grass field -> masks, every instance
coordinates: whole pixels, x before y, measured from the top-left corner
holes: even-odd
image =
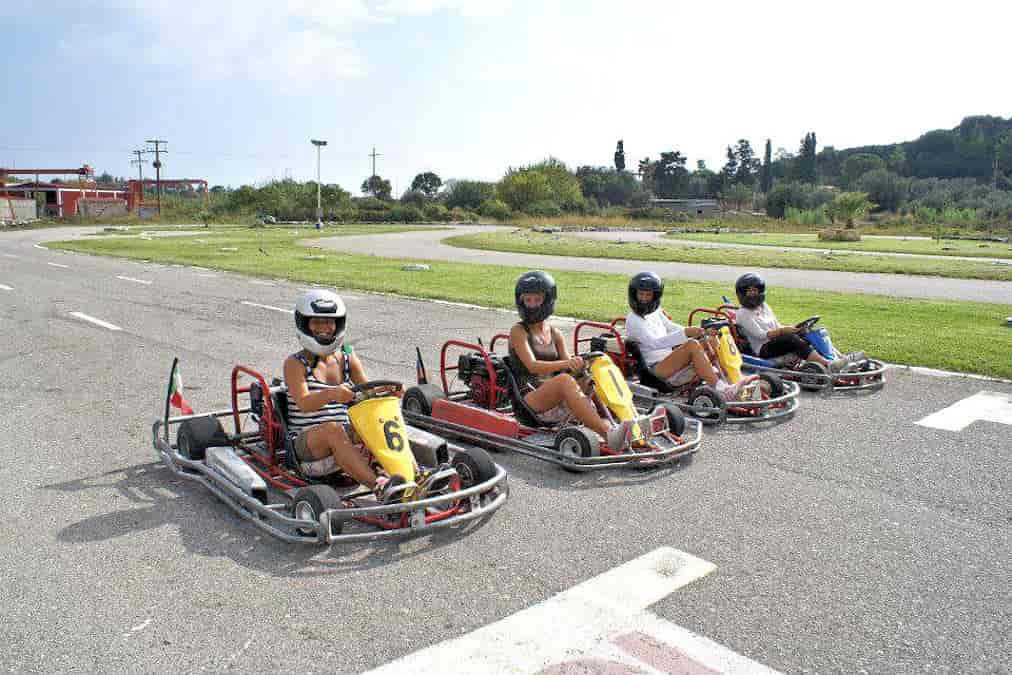
[[[892,239],[866,237],[857,242],[820,241],[815,233],[784,234],[780,233],[760,234],[736,233],[713,234],[707,233],[670,233],[667,237],[678,240],[730,243],[782,247],[799,247],[826,250],[844,250],[949,256],[999,258],[1012,259],[1012,244],[1004,243],[960,240]]]
[[[829,257],[822,253],[788,252],[777,249],[721,249],[673,243],[669,245],[631,242],[623,243],[584,239],[562,234],[547,234],[524,230],[509,233],[493,232],[458,236],[446,239],[444,243],[465,248],[556,255],[742,266],[904,274],[1007,281],[1012,280],[1012,265],[970,261],[888,256],[873,256],[837,254]]]
[[[307,249],[294,243],[308,235],[306,229],[211,228],[206,236],[153,239],[103,237],[45,244],[52,248],[160,262],[202,266],[260,276],[326,284],[334,287],[473,303],[484,306],[512,308],[514,284],[522,268],[431,261],[429,272],[407,272],[400,268],[409,261],[343,254],[318,248]],[[917,301],[877,296],[778,289],[769,300],[783,320],[797,320],[819,312],[841,350],[861,349],[885,361],[1012,378],[1012,330],[1004,326],[1005,317],[1012,316],[1012,305]],[[605,321],[626,313],[626,277],[618,275],[553,271],[560,288],[558,314]],[[665,294],[665,307],[676,317],[684,317],[696,306],[716,306],[727,289],[724,283],[680,282]],[[402,231],[403,226],[331,226],[327,236]],[[511,321],[504,316],[504,329]]]

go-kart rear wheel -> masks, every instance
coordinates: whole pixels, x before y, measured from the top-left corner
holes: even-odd
[[[764,395],[768,398],[777,398],[785,394],[785,388],[782,379],[774,373],[760,373],[758,377],[759,378],[757,383]]]
[[[308,520],[319,523],[320,515],[325,511],[343,507],[340,497],[334,489],[326,485],[315,484],[299,488],[295,493],[292,499],[292,516],[297,519]],[[340,534],[344,524],[340,521],[330,521],[331,534]],[[317,533],[317,529],[301,528],[296,529],[301,535],[312,536]]]
[[[726,418],[726,406],[718,393],[712,388],[707,385],[700,385],[693,390],[689,397],[688,403],[692,406],[693,410],[692,414],[697,417],[704,420],[716,422],[721,421]]]
[[[401,402],[401,406],[403,411],[415,414],[427,416],[431,416],[433,404],[437,399],[446,399],[446,395],[440,387],[432,384],[421,384],[407,389],[404,393]]]
[[[193,461],[204,461],[207,448],[231,445],[218,418],[209,416],[188,419],[180,423],[177,433],[177,452],[184,458]]]
[[[797,379],[799,386],[806,391],[819,391],[828,387],[830,383],[827,369],[818,362],[807,361],[801,365],[799,370],[800,374]]]
[[[461,488],[465,489],[482,483],[496,476],[496,466],[487,452],[479,448],[471,447],[457,452],[453,457],[450,464],[456,470],[461,481]]]
[[[682,436],[686,427],[686,421],[683,413],[675,404],[668,402],[660,403],[665,410],[667,417],[669,431],[676,436]]]

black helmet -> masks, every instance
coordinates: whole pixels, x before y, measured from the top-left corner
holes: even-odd
[[[531,271],[525,273],[517,280],[515,288],[515,301],[522,323],[530,325],[541,322],[548,318],[554,311],[557,294],[556,284],[552,276],[542,271]],[[527,293],[542,293],[545,297],[541,305],[535,308],[527,308],[523,302],[521,296]]]
[[[630,308],[638,315],[643,316],[654,312],[659,308],[664,289],[664,282],[658,275],[652,272],[641,272],[631,278],[628,285],[628,299]],[[639,302],[637,296],[637,290],[648,290],[653,291],[653,296],[650,302],[646,303]]]
[[[735,285],[735,289],[737,297],[741,306],[746,308],[753,309],[762,305],[765,301],[765,296],[766,284],[762,277],[755,273],[746,273],[738,278]],[[756,287],[759,291],[758,296],[748,297],[747,292],[750,287]]]

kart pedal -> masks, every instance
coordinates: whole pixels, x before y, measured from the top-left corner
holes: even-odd
[[[417,489],[417,485],[412,481],[408,481],[401,476],[396,474],[378,486],[376,495],[377,501],[383,504],[390,504],[403,501],[408,495],[413,493]]]
[[[456,470],[444,463],[424,475],[419,483],[419,487],[422,495],[430,495],[438,493],[448,488],[454,478],[458,477]]]

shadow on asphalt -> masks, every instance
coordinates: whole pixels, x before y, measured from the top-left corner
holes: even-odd
[[[159,461],[124,468],[85,478],[42,486],[42,489],[71,493],[95,490],[113,490],[133,503],[134,507],[96,515],[66,526],[56,534],[59,541],[70,544],[81,544],[152,532],[168,525],[176,529],[180,541],[187,550],[200,556],[231,559],[239,565],[279,577],[310,577],[376,568],[430,552],[456,542],[483,527],[492,516],[417,537],[378,542],[354,542],[327,547],[287,543],[276,539],[237,515],[199,484],[175,476]],[[165,530],[159,535],[171,537],[171,530]]]

